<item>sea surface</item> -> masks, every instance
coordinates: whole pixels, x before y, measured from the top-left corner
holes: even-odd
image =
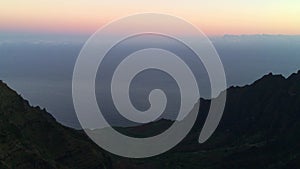
[[[34,106],[38,106],[44,108],[54,116],[58,122],[71,127],[80,128],[73,106],[72,97],[72,76],[75,63],[80,51],[88,37],[89,36],[63,35],[42,35],[22,34],[18,35],[12,34],[2,34],[0,37],[0,78],[25,98]],[[238,36],[232,35],[227,35],[220,37],[209,37],[218,53],[224,66],[228,86],[241,86],[253,83],[254,81],[271,72],[274,74],[281,74],[286,77],[300,69],[300,36],[274,35],[242,35]],[[146,99],[143,89],[160,82],[162,87],[171,91],[177,89],[175,85],[169,83],[173,83],[172,78],[157,78],[157,72],[148,72],[149,78],[144,82],[137,82],[136,91],[136,95],[135,100],[140,101]],[[119,122],[117,117],[108,114],[108,118],[112,119],[112,124],[117,125],[126,125],[126,123]],[[205,98],[209,98],[210,92],[204,89],[201,95]],[[125,53],[128,48],[120,49],[119,53]],[[101,86],[96,89],[97,94],[101,94]],[[170,114],[165,117],[174,118]],[[201,71],[199,77],[201,83]],[[141,106],[140,109],[145,109],[145,107]],[[175,93],[171,98],[177,96]],[[176,101],[173,102],[175,107]]]

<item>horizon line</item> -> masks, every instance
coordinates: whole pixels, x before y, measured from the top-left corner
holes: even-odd
[[[94,34],[97,30],[92,32],[72,31],[67,31],[69,32],[63,31],[46,31],[42,30],[38,31],[32,30],[1,30],[0,28],[0,33],[4,33],[5,35],[3,36],[13,36],[13,34],[18,35],[26,35],[45,36],[62,36],[60,35],[69,36],[90,36]],[[217,37],[236,36],[300,36],[300,32],[299,34],[277,33],[230,33],[214,34],[210,34],[203,32],[207,37]],[[191,35],[186,35],[189,36],[193,36]]]

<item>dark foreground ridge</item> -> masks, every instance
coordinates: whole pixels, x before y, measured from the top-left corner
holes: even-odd
[[[227,90],[227,102],[221,123],[211,138],[202,145],[197,142],[201,129],[206,117],[210,101],[201,99],[198,119],[189,135],[176,147],[164,154],[146,159],[131,159],[118,157],[104,152],[91,142],[82,132],[59,125],[51,115],[37,107],[33,108],[16,93],[7,87],[4,83],[0,82],[0,168],[27,169],[39,168],[82,169],[106,168],[123,169],[237,169],[255,169],[259,168],[272,169],[300,169],[300,71],[286,78],[280,75],[266,75],[252,84],[242,87],[232,87]],[[173,123],[169,120],[161,120],[143,126],[117,129],[121,132],[139,137],[144,137],[156,134]]]
[[[81,132],[62,126],[48,113],[38,107],[32,107],[14,91],[10,89],[7,85],[0,81],[0,169],[105,169],[109,169],[111,163],[109,158]]]
[[[227,91],[227,101],[223,117],[216,131],[210,139],[202,145],[197,142],[209,108],[210,101],[201,99],[200,103],[200,108],[197,121],[189,135],[177,146],[167,153],[152,158],[136,160],[122,159],[118,158],[114,163],[115,168],[122,169],[222,169],[256,169],[260,168],[271,169],[296,169],[300,168],[300,71],[286,78],[280,75],[267,74],[252,84],[242,87],[230,87]],[[138,127],[122,129],[120,130],[133,135],[138,135],[139,137],[148,136],[158,132],[159,128],[165,128],[173,122],[169,120],[160,120],[160,121]]]

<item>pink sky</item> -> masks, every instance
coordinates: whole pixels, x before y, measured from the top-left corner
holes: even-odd
[[[253,0],[248,2],[233,0],[214,0],[210,1],[198,0],[189,0],[185,1],[179,0],[167,0],[163,1],[155,0],[150,1],[130,0],[126,1],[120,0],[101,1],[97,0],[84,1],[84,0],[65,1],[55,0],[28,0],[24,1],[20,0],[1,1],[0,10],[0,30],[11,31],[50,32],[89,33],[93,33],[103,25],[118,18],[137,13],[148,12],[155,12],[169,14],[180,17],[195,25],[205,33],[209,35],[238,34],[300,34],[300,0],[264,0],[266,1]]]

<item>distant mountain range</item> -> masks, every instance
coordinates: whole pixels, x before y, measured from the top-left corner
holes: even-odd
[[[230,87],[227,91],[227,102],[221,123],[211,138],[203,144],[199,144],[197,140],[208,111],[210,100],[201,99],[199,113],[196,123],[188,135],[181,143],[171,150],[161,155],[145,159],[131,159],[118,157],[103,151],[90,141],[82,132],[65,127],[59,124],[46,111],[36,107],[32,107],[15,92],[7,87],[4,83],[0,81],[0,168],[25,169],[41,168],[82,169],[104,168],[125,169],[255,169],[259,168],[272,169],[300,169],[300,70],[286,78],[280,75],[267,74],[250,85],[242,87]],[[158,121],[136,127],[116,128],[119,132],[138,137],[147,137],[163,131],[171,125],[172,121],[163,119]]]

